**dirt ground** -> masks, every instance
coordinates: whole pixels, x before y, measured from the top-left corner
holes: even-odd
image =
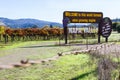
[[[1,57],[0,58],[0,65],[4,65],[8,64],[17,63],[21,61],[19,60],[23,60],[28,58],[28,56],[33,56],[31,55],[35,56],[33,55],[39,55],[43,54],[43,51],[47,53],[48,51],[45,50],[53,49],[53,46],[51,46],[47,43],[49,42],[43,42],[45,43],[40,43],[32,44],[25,46],[15,48],[3,50],[0,50],[0,53],[3,54],[9,53],[11,54]],[[52,42],[51,45],[55,45],[56,43],[57,42]],[[77,46],[75,47],[80,47],[78,45],[74,45],[76,46],[72,46],[74,47]],[[47,49],[44,49],[45,48]]]
[[[27,46],[20,47],[11,49],[3,50],[0,51],[0,53],[4,54],[5,53],[9,53],[11,54],[1,57],[0,58],[0,65],[3,65],[17,63],[21,61],[19,60],[25,59],[29,56],[31,55],[31,56],[35,54],[40,54],[40,50],[41,52],[46,44],[46,46],[47,46],[46,42],[45,44],[43,42],[42,46],[40,42],[40,44],[36,43],[38,44],[34,44]],[[99,46],[100,47],[100,45],[102,46],[101,47],[105,47],[100,50],[101,53],[107,53],[112,52],[119,51],[120,49],[119,45],[111,45],[108,49],[106,45],[106,48],[104,44],[103,44],[87,45],[75,44],[71,45],[70,46],[78,48],[79,46],[83,51],[83,49],[87,49],[98,48],[95,46]],[[103,51],[108,51],[106,52]],[[55,44],[54,42],[53,44]]]

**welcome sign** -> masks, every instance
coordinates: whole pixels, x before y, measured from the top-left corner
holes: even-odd
[[[64,18],[69,18],[71,24],[72,23],[99,23],[99,22],[103,17],[103,13],[101,12],[83,12],[69,11],[65,11],[63,14],[63,18],[66,19]]]
[[[65,40],[65,44],[67,44],[67,35],[68,37],[67,30],[67,24],[72,23],[98,23],[99,24],[98,29],[98,43],[100,43],[100,37],[101,35],[106,38],[106,42],[108,42],[108,38],[110,35],[112,31],[112,20],[111,22],[110,18],[107,17],[103,18],[103,13],[101,12],[85,12],[71,11],[64,11],[63,16],[63,24],[64,30]]]

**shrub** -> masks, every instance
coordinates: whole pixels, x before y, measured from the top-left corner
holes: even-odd
[[[117,31],[117,26],[118,22],[117,24],[116,22],[112,24],[112,27],[113,31]]]
[[[120,25],[119,23],[116,27],[118,33],[120,33]]]

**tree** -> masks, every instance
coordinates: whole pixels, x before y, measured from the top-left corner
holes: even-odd
[[[33,25],[32,28],[38,28],[38,26],[37,25]]]
[[[116,27],[118,33],[120,33],[120,25],[119,23]]]
[[[50,25],[50,28],[53,28],[53,25]]]
[[[117,31],[117,27],[118,23],[116,22],[112,24],[112,27],[113,31]]]

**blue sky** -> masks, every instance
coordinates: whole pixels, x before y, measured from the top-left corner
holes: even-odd
[[[103,12],[104,17],[110,17],[111,19],[116,18],[120,18],[120,0],[0,0],[0,17],[4,17],[12,19],[27,18],[32,18],[42,20],[49,21],[58,22],[62,23],[63,13],[65,11],[85,11],[89,12],[87,11],[94,12]]]

